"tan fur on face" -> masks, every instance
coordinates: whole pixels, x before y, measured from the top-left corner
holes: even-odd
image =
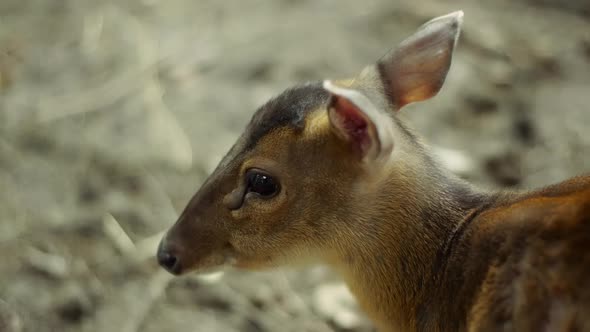
[[[312,162],[315,156],[312,151],[307,158],[298,157],[306,147],[306,140],[315,140],[321,136],[329,136],[329,127],[321,124],[322,120],[321,112],[316,112],[317,127],[307,125],[305,130],[301,132],[286,128],[273,131],[259,141],[256,147],[247,155],[241,167],[241,175],[251,168],[262,169],[280,180],[281,192],[275,197],[269,200],[261,199],[253,199],[245,202],[243,207],[231,213],[237,223],[241,223],[247,231],[239,231],[233,232],[231,242],[236,249],[239,262],[241,254],[252,264],[257,266],[272,265],[276,262],[308,260],[313,256],[309,253],[321,246],[321,241],[314,241],[316,231],[310,226],[315,220],[309,220],[308,213],[314,204],[305,204],[302,197],[309,180],[315,178]],[[308,170],[308,178],[301,179],[301,170]],[[321,175],[328,181],[329,176]],[[260,259],[259,263],[253,262]]]

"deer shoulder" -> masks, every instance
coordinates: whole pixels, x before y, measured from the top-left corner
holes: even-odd
[[[482,280],[468,314],[469,330],[478,331],[585,331],[590,329],[590,289],[587,284],[590,279],[590,177],[578,177],[531,193],[500,199],[495,205],[484,210],[473,221],[472,231],[462,240],[471,251],[471,260],[466,260],[466,271],[477,270],[477,265],[481,265]]]

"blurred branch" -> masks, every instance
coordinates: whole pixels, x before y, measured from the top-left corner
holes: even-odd
[[[134,259],[138,262],[144,262],[145,260],[153,258],[156,252],[159,243],[167,231],[162,231],[151,236],[141,240],[136,243],[135,247],[136,249],[134,255]]]
[[[151,277],[142,297],[142,301],[135,302],[134,306],[126,308],[128,310],[127,315],[127,320],[122,325],[119,331],[124,332],[136,332],[142,330],[142,326],[155,302],[159,299],[166,289],[173,276],[162,269],[160,269]]]
[[[27,261],[30,266],[36,270],[45,274],[55,279],[59,280],[63,279],[67,275],[69,271],[68,264],[65,258],[59,255],[44,252],[37,249],[33,247],[28,247],[26,251]]]
[[[122,254],[128,257],[132,257],[134,252],[136,251],[136,247],[131,239],[117,220],[110,214],[106,214],[103,218],[103,227],[106,235]]]
[[[103,29],[105,17],[110,17],[125,26],[124,33],[131,33],[136,44],[130,46],[135,52],[137,61],[129,62],[127,67],[131,67],[95,87],[59,96],[53,96],[49,98],[44,98],[39,101],[39,110],[38,117],[41,122],[53,121],[68,116],[95,111],[115,102],[121,98],[135,91],[143,88],[143,82],[153,74],[153,69],[163,60],[159,58],[153,42],[148,38],[139,20],[132,15],[127,13],[118,7],[111,5],[102,12],[89,17],[85,17],[80,43],[83,50],[87,53],[99,48],[100,40],[103,35]]]
[[[108,45],[109,35],[103,31],[105,25],[122,26],[126,42],[131,41],[131,56],[127,56],[121,73],[113,73],[97,85],[82,89],[63,95],[40,98],[38,105],[37,118],[39,122],[45,123],[71,116],[104,110],[108,106],[133,95],[133,100],[141,103],[139,108],[144,114],[145,131],[154,142],[154,153],[164,153],[168,156],[167,161],[180,170],[188,170],[192,165],[192,147],[188,136],[173,113],[169,109],[162,98],[164,93],[159,80],[158,68],[175,59],[167,49],[163,55],[158,42],[140,19],[120,8],[111,5],[95,14],[85,16],[79,45],[83,52],[89,55],[96,51],[104,51]]]
[[[91,29],[92,23],[87,23],[83,31],[81,43],[83,48],[87,51],[92,47],[98,47],[89,45],[93,42],[98,44],[102,30],[104,16],[110,15],[117,21],[124,22],[125,27],[124,31],[132,33],[136,41],[135,48],[137,61],[135,66],[129,63],[130,68],[95,87],[60,96],[53,96],[49,98],[40,98],[39,103],[38,118],[40,122],[47,122],[73,115],[91,112],[102,109],[135,91],[143,88],[143,82],[153,75],[153,70],[159,62],[155,48],[144,32],[141,23],[133,16],[114,6],[109,6],[100,17],[97,24]],[[85,22],[90,21],[86,18]]]
[[[97,52],[96,51],[100,42],[100,39],[103,34],[104,28],[104,12],[99,12],[88,15],[85,15],[83,25],[81,45],[82,49],[87,53]]]

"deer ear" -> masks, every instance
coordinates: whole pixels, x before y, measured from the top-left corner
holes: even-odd
[[[410,103],[425,100],[435,96],[442,87],[451,64],[452,56],[459,34],[463,16],[463,11],[458,11],[434,19],[421,26],[418,31],[404,41],[395,49],[377,62],[377,67],[386,92],[397,110]]]
[[[357,158],[366,162],[370,162],[387,158],[391,153],[393,146],[393,137],[391,127],[391,120],[388,115],[381,112],[374,106],[368,98],[359,91],[352,88],[347,88],[336,85],[334,82],[327,80],[323,83],[324,88],[331,93],[327,110],[331,128],[336,135],[350,146],[352,152]]]

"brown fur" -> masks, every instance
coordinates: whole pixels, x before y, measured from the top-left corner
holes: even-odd
[[[381,331],[590,331],[590,177],[580,177],[530,193],[489,193],[478,190],[444,170],[431,158],[427,148],[401,123],[394,111],[406,103],[426,99],[436,94],[444,81],[458,32],[458,18],[457,14],[434,22],[403,43],[400,50],[383,59],[391,64],[368,67],[358,78],[334,83],[329,94],[318,84],[291,89],[261,108],[236,144],[191,200],[179,219],[163,240],[158,254],[165,267],[167,258],[173,256],[178,264],[166,268],[177,274],[229,265],[239,268],[254,269],[313,261],[325,263],[340,273],[368,315]],[[280,182],[280,191],[270,199],[248,194],[245,175],[249,169],[262,169]],[[371,142],[370,154],[359,156],[354,135],[363,135],[363,142]],[[334,96],[346,99],[346,112],[329,114]],[[355,121],[366,121],[370,126],[357,128]],[[344,122],[335,122],[334,117],[344,117]],[[360,115],[349,123],[346,117]]]

